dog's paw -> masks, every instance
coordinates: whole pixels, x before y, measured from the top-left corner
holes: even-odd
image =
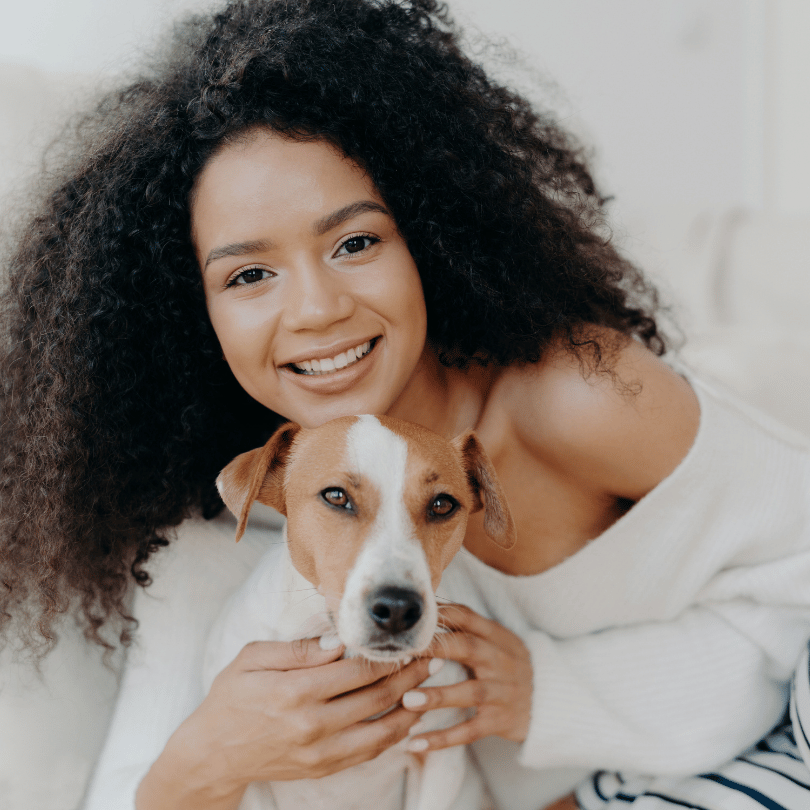
[[[342,645],[337,633],[334,631],[327,631],[320,636],[319,645],[322,650],[333,650]]]

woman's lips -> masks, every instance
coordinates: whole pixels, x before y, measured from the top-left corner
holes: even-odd
[[[380,342],[380,335],[358,346],[368,345],[367,351],[358,358],[341,368],[330,371],[309,372],[298,367],[309,361],[300,361],[296,363],[289,363],[280,367],[280,371],[287,374],[298,386],[314,393],[323,394],[339,393],[351,387],[371,369],[374,359],[378,353],[376,350]],[[319,363],[325,362],[321,359]]]
[[[376,339],[362,343],[330,358],[314,359],[288,364],[296,373],[308,375],[319,376],[332,373],[353,365],[358,362],[370,352]]]

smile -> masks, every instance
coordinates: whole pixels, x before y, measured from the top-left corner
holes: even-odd
[[[331,373],[353,365],[370,352],[376,340],[370,340],[337,355],[331,358],[313,359],[289,364],[296,373],[308,375],[317,376]]]

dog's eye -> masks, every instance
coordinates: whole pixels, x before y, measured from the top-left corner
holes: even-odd
[[[428,512],[430,517],[446,517],[455,511],[458,504],[453,498],[445,494],[440,494],[433,499],[429,505]]]
[[[351,500],[345,491],[341,488],[334,487],[325,489],[321,493],[321,497],[330,505],[352,511],[353,507]]]

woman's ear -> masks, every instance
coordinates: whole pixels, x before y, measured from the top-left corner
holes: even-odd
[[[290,422],[278,429],[264,446],[239,455],[222,470],[216,481],[217,488],[226,506],[238,519],[236,537],[237,543],[244,533],[250,508],[256,499],[286,515],[284,489],[285,470],[294,438],[301,428],[298,424]]]
[[[461,454],[470,487],[475,500],[474,512],[484,507],[484,528],[488,536],[497,544],[507,550],[513,547],[516,541],[516,531],[513,519],[504,493],[491,462],[474,432],[469,430],[452,440],[453,444]]]

